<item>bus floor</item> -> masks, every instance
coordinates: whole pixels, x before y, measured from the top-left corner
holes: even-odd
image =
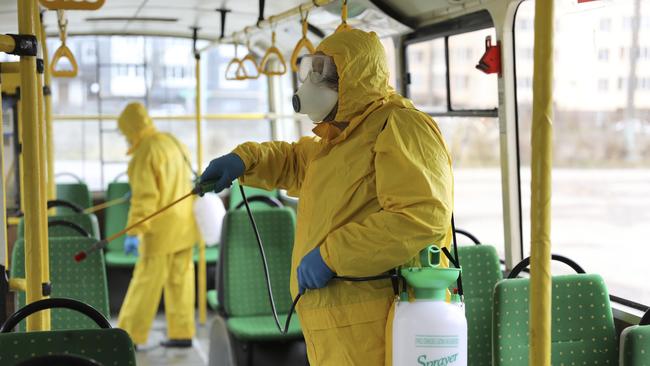
[[[192,348],[165,348],[160,346],[160,342],[166,339],[166,323],[164,313],[158,313],[155,319],[149,335],[149,339],[147,344],[139,347],[136,353],[137,366],[175,366],[179,365],[188,366],[204,366],[208,364],[209,342],[209,329],[212,319],[209,318],[205,325],[201,325],[197,324],[196,334],[194,338]],[[112,317],[111,322],[112,326],[117,327],[117,317]]]

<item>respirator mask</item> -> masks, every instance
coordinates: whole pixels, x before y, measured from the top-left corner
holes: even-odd
[[[297,91],[293,96],[292,101],[293,107],[295,112],[308,115],[311,120],[317,123],[322,122],[333,110],[337,106],[338,100],[338,77],[335,63],[331,57],[323,54],[317,54],[315,55],[306,55],[301,59],[298,75],[301,84]]]

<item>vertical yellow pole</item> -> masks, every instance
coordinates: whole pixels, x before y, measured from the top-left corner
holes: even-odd
[[[24,201],[25,221],[25,246],[26,302],[30,303],[42,299],[42,287],[43,271],[41,252],[47,243],[43,240],[42,221],[46,219],[46,213],[42,211],[40,203],[43,198],[39,186],[39,181],[44,178],[40,175],[38,142],[39,144],[36,68],[36,56],[20,56],[21,72],[21,111],[23,126],[24,179],[25,183]],[[23,35],[29,35],[34,36],[35,32],[33,14],[34,16],[34,0],[17,0],[19,33]],[[44,320],[44,312],[39,312],[34,314],[27,319],[27,331],[48,329]]]
[[[39,213],[44,213],[47,215],[47,178],[46,170],[47,150],[45,135],[46,129],[44,115],[43,92],[43,73],[47,64],[41,56],[40,61],[37,56],[37,60],[42,63],[37,72],[37,97],[38,125],[37,129],[38,137],[38,164],[39,174],[41,178],[38,182],[41,199],[39,201]],[[46,244],[41,247],[42,281],[43,284],[50,284],[49,255],[49,244],[47,219],[41,221],[42,241]],[[33,12],[34,28],[37,41],[39,46],[42,46],[41,31],[42,26],[40,16],[38,2],[34,0]],[[46,311],[43,316],[43,320],[45,325],[45,329],[49,329],[51,323],[50,312]]]
[[[199,253],[198,296],[199,320],[200,324],[205,324],[207,320],[207,299],[207,286],[206,279],[207,275],[205,250],[206,246],[204,240],[201,238],[199,242]],[[197,159],[198,171],[202,172],[203,152],[202,146],[201,105],[200,57],[200,53],[195,52],[195,64],[196,86],[196,99],[195,103],[196,123],[197,153]]]
[[[1,234],[0,241],[2,241],[0,249],[0,270],[8,270],[8,248],[7,227],[6,204],[6,186],[4,176],[4,141],[3,122],[2,99],[2,93],[0,93],[0,178],[3,178],[0,182],[1,188],[0,194],[3,194],[0,198],[0,215],[2,215],[2,220],[0,230]],[[0,91],[2,82],[0,74]],[[0,272],[0,276],[4,276],[5,274]]]
[[[531,170],[531,243],[529,332],[530,338],[529,362],[531,366],[551,366],[551,304],[552,292],[550,266],[551,256],[551,214],[552,132],[553,40],[554,2],[538,0],[535,6],[534,67],[533,86],[533,107],[531,143],[532,147]]]
[[[42,47],[42,56],[44,64],[44,86],[43,93],[45,105],[45,123],[47,155],[47,194],[48,200],[52,200],[56,198],[56,190],[54,174],[54,144],[53,137],[52,114],[51,78],[51,74],[48,50],[46,42],[47,38],[44,25],[41,22],[40,29],[40,39],[39,43]]]

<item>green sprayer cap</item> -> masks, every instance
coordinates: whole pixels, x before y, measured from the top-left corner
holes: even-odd
[[[406,280],[409,286],[414,289],[416,299],[427,299],[445,301],[447,288],[459,277],[460,269],[454,268],[441,268],[437,267],[440,261],[440,251],[438,247],[433,245],[423,249],[420,253],[420,260],[423,267],[413,267],[401,269],[401,274]]]

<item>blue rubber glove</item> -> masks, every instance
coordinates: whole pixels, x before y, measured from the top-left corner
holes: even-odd
[[[124,250],[125,254],[130,255],[138,256],[138,254],[139,240],[137,236],[129,236],[127,235],[124,241]]]
[[[245,171],[245,166],[241,158],[232,152],[211,161],[209,165],[202,174],[200,180],[201,183],[214,182],[215,186],[214,192],[218,193],[227,188],[232,184],[232,181],[243,175]]]
[[[297,269],[298,285],[300,294],[304,293],[305,289],[316,289],[325,287],[330,280],[335,274],[326,264],[322,258],[320,251],[320,247],[317,247],[305,255],[302,259],[300,264]]]

